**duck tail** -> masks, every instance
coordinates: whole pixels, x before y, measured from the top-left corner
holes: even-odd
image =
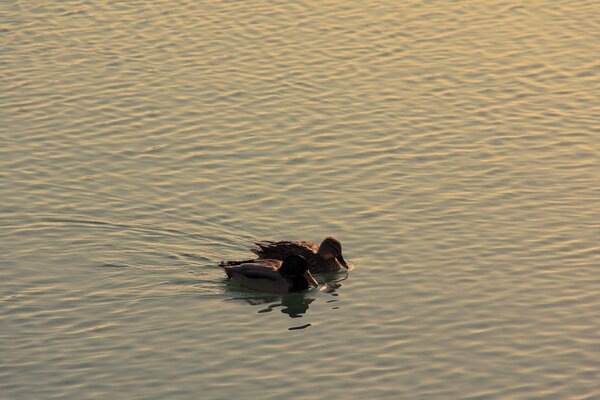
[[[219,263],[219,267],[234,266],[239,265],[247,263],[252,263],[257,261],[255,259],[251,259],[249,260],[242,260],[224,261],[224,260]]]
[[[255,245],[259,248],[255,248],[249,249],[259,257],[264,257],[267,253],[270,248],[275,242],[271,241],[262,241],[260,242],[255,242]]]

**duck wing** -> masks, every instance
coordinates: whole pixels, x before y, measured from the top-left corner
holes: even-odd
[[[247,262],[240,262],[239,264],[235,264],[238,262],[231,262],[225,263],[223,262],[219,264],[230,278],[230,273],[248,274],[257,275],[263,274],[266,276],[273,274],[277,274],[277,268],[281,265],[281,261],[275,260],[250,260]]]
[[[276,260],[266,260],[269,262],[264,262],[260,262],[248,263],[231,266],[222,266],[228,277],[247,288],[259,291],[270,292],[288,292],[290,288],[289,283],[278,271],[275,265],[280,266],[281,263]]]
[[[317,252],[319,248],[318,244],[308,241],[281,241],[277,242],[271,241],[263,241],[255,243],[259,249],[250,249],[261,259],[271,259],[282,260],[289,255],[293,254],[302,256],[307,259],[313,256]]]
[[[271,267],[274,269],[278,269],[281,265],[282,261],[274,259],[250,259],[248,260],[241,260],[221,261],[218,265],[223,268],[227,266],[238,266],[244,264],[263,264]]]

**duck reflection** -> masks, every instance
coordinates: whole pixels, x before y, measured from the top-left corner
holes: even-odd
[[[307,313],[310,304],[317,300],[314,298],[307,297],[305,293],[292,293],[294,294],[277,295],[269,296],[261,295],[238,297],[233,298],[230,300],[242,300],[253,306],[259,306],[263,305],[267,306],[256,311],[259,313],[265,313],[270,312],[280,307],[282,313],[286,314],[291,318],[298,318]]]
[[[310,291],[294,293],[278,294],[268,294],[244,290],[241,294],[239,289],[236,290],[237,296],[231,298],[231,300],[241,300],[253,306],[263,306],[256,312],[261,313],[267,313],[279,308],[282,313],[286,314],[291,318],[300,318],[307,314],[310,305],[317,300],[319,292],[328,294],[337,298],[326,300],[326,303],[334,303],[338,301],[338,289],[342,286],[342,282],[349,276],[345,275],[340,277],[339,274],[327,274],[321,276],[319,280],[325,282],[315,291]],[[292,329],[303,329],[311,324],[301,327],[295,327]],[[337,309],[340,307],[332,307],[332,309]],[[235,290],[232,286],[230,290]]]
[[[323,290],[327,293],[333,296],[338,296],[337,290],[342,286],[342,282],[348,278],[348,275],[339,276],[339,274],[328,274],[323,276],[325,279],[325,285]]]
[[[307,298],[301,294],[296,295],[289,295],[282,298],[281,306],[282,306],[281,312],[287,314],[291,318],[299,318],[308,311],[309,305],[317,299],[311,298]]]

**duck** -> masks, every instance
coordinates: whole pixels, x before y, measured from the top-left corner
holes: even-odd
[[[219,264],[225,272],[228,278],[247,288],[261,292],[280,293],[299,292],[307,290],[312,285],[317,287],[318,283],[309,271],[308,264],[304,257],[296,254],[291,254],[282,259],[284,261],[272,259],[250,260],[251,262],[222,262]]]
[[[257,262],[264,259],[283,260],[289,255],[293,254],[303,256],[308,264],[310,273],[330,273],[337,272],[344,268],[348,270],[348,265],[343,257],[341,243],[336,239],[332,237],[327,237],[319,245],[313,242],[307,241],[264,241],[256,242],[257,249],[250,250],[257,255],[258,259],[242,261],[231,261],[229,265],[234,265],[247,262],[250,263]]]

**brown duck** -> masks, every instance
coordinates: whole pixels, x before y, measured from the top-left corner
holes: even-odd
[[[343,268],[349,268],[342,255],[342,250],[341,243],[336,239],[332,237],[326,237],[319,246],[316,243],[308,241],[265,241],[257,242],[258,249],[250,249],[258,256],[258,260],[266,259],[284,260],[289,255],[300,255],[306,260],[310,272],[317,273],[336,272]],[[244,263],[256,262],[257,260],[247,260],[243,261],[233,261],[223,262],[222,265],[238,265]]]

